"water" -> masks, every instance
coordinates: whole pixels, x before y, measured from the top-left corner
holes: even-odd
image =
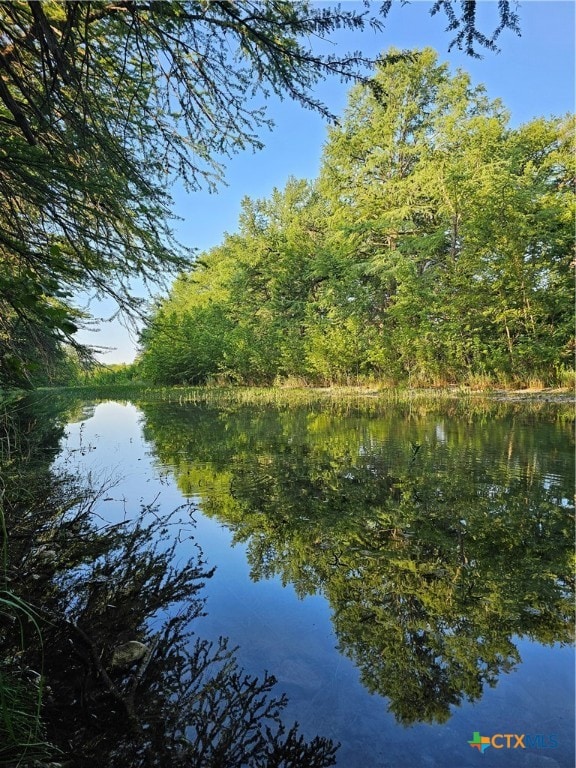
[[[196,632],[209,638],[228,635],[241,665],[252,674],[272,673],[290,700],[283,717],[287,723],[297,720],[307,738],[320,734],[341,743],[337,764],[342,768],[512,766],[551,768],[574,765],[574,658],[571,643],[573,603],[570,558],[573,547],[573,452],[570,427],[551,416],[498,406],[467,414],[453,409],[388,407],[379,411],[249,407],[106,402],[79,413],[68,427],[58,464],[73,463],[78,474],[101,478],[115,476],[118,482],[95,512],[115,524],[133,513],[134,502],[156,502],[165,510],[189,501],[195,522],[194,535],[215,575],[206,582],[207,615],[195,621]],[[469,745],[474,733],[496,738],[483,754]],[[184,540],[175,550],[176,559],[187,556],[192,543]]]

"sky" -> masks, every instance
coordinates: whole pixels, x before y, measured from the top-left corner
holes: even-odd
[[[525,0],[517,5],[522,36],[509,31],[503,32],[499,41],[500,53],[485,51],[481,59],[472,59],[456,49],[448,51],[452,35],[446,31],[447,18],[442,14],[430,17],[431,2],[416,0],[407,5],[395,0],[382,32],[342,30],[322,46],[337,54],[359,50],[367,57],[375,57],[392,46],[402,49],[433,47],[438,51],[440,61],[447,62],[453,70],[462,69],[470,73],[473,84],[484,84],[490,98],[500,98],[510,113],[513,127],[540,116],[556,116],[575,111],[576,88],[575,81],[576,0]],[[266,147],[258,152],[247,151],[227,162],[225,185],[216,194],[203,191],[188,194],[177,184],[171,191],[174,202],[173,211],[180,220],[173,222],[174,233],[183,245],[203,251],[221,243],[225,232],[236,231],[242,197],[267,198],[274,188],[283,188],[290,176],[313,179],[318,175],[323,144],[326,139],[327,123],[322,117],[290,101],[270,98],[267,110],[275,125],[272,131],[263,130],[260,136]],[[117,320],[99,323],[97,332],[80,331],[79,342],[110,349],[97,357],[104,363],[131,362],[137,354],[136,335]],[[335,115],[343,112],[350,86],[335,78],[321,82],[314,92]],[[491,32],[497,21],[497,0],[478,0],[479,29]],[[115,309],[112,302],[91,301],[87,307],[94,316],[111,317]],[[380,5],[374,1],[374,11]]]

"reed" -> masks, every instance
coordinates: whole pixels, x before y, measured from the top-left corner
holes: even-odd
[[[0,766],[11,766],[38,762],[54,756],[54,748],[47,742],[41,715],[43,688],[42,674],[28,669],[15,659],[5,659],[0,661]],[[24,651],[25,625],[32,625],[41,642],[42,636],[38,618],[32,607],[9,590],[5,571],[6,553],[6,529],[3,511],[0,503],[0,527],[2,531],[2,549],[3,567],[0,579],[0,619],[19,628],[21,646]]]
[[[42,674],[27,669],[19,659],[0,659],[0,766],[12,766],[24,764],[33,764],[54,756],[54,749],[46,740],[41,714],[43,686]],[[0,623],[19,630],[21,650],[25,650],[25,631],[30,627],[36,632],[42,646],[42,635],[38,617],[34,609],[10,590],[8,575],[8,533],[4,508],[5,485],[3,471],[0,475]],[[20,448],[8,405],[6,400],[5,407],[0,409],[0,469],[9,466],[13,456]]]

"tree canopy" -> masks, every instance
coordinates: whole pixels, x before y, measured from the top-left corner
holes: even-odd
[[[573,348],[572,278],[574,195],[573,125],[570,118],[537,119],[512,130],[502,103],[488,99],[482,86],[473,87],[466,72],[451,73],[430,48],[402,56],[394,49],[377,67],[372,81],[354,86],[344,116],[330,131],[316,182],[292,180],[266,200],[245,200],[237,232],[198,260],[193,270],[181,277],[151,315],[143,336],[143,374],[158,382],[197,382],[219,374],[245,382],[270,383],[277,377],[295,376],[317,383],[351,382],[365,377],[424,384],[479,381],[483,377],[524,384],[534,377],[553,383],[570,364]]]
[[[273,93],[327,114],[312,88],[323,76],[359,77],[365,62],[360,53],[341,56],[316,54],[313,40],[331,35],[339,28],[361,29],[368,25],[381,29],[392,2],[348,8],[301,2],[134,2],[130,0],[86,2],[0,2],[0,190],[3,200],[0,222],[0,382],[8,384],[32,382],[57,354],[63,341],[72,342],[81,315],[73,307],[73,294],[80,289],[113,296],[121,309],[136,311],[139,303],[130,289],[133,279],[149,281],[184,267],[190,254],[175,242],[170,227],[169,185],[178,177],[190,189],[216,184],[223,174],[222,160],[236,152],[261,145],[258,130],[268,122],[261,98]],[[437,1],[431,11],[446,13],[454,44],[475,55],[478,46],[492,48],[503,28],[517,30],[518,20],[507,0],[500,1],[497,29],[486,33],[477,29],[474,2]]]

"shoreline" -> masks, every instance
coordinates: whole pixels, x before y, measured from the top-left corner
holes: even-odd
[[[422,387],[416,388],[361,385],[313,387],[278,384],[271,386],[246,386],[215,384],[200,386],[155,386],[140,382],[121,383],[55,388],[39,388],[30,392],[19,392],[18,395],[57,393],[61,395],[85,395],[89,397],[142,396],[162,399],[187,401],[220,396],[251,400],[266,400],[270,398],[301,398],[377,400],[435,400],[486,401],[490,402],[562,405],[576,404],[575,394],[571,389],[563,387],[508,389],[500,388],[474,389],[460,385],[441,387]]]
[[[566,404],[571,403],[576,403],[576,394],[565,388],[521,389],[474,389],[456,386],[443,388],[398,388],[399,392],[410,394],[420,397],[479,398],[483,398],[500,402],[542,402]],[[355,389],[357,395],[365,394],[372,397],[377,397],[394,390],[393,388],[363,392],[363,388],[349,388],[352,395]],[[326,388],[325,392],[330,392],[333,388]],[[335,388],[335,393],[338,393],[338,388]]]

